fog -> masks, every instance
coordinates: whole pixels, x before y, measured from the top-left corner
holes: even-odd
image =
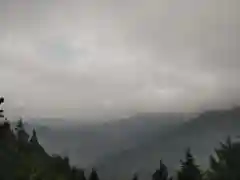
[[[146,1],[140,0],[43,0],[39,1],[15,0],[0,0],[0,95],[6,97],[5,110],[13,112],[15,116],[36,117],[62,117],[70,119],[75,118],[82,120],[87,118],[95,120],[120,116],[142,112],[194,112],[207,109],[228,107],[240,104],[240,84],[237,79],[240,75],[240,61],[239,40],[240,36],[239,13],[240,2],[236,0],[150,0]]]

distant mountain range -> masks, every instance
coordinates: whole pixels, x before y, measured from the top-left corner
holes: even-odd
[[[131,179],[133,172],[139,172],[141,177],[144,179],[149,179],[154,170],[159,167],[159,160],[162,159],[167,165],[171,171],[176,170],[179,166],[179,160],[184,157],[184,151],[189,147],[191,148],[198,161],[203,167],[207,167],[209,155],[213,153],[215,147],[218,147],[220,141],[224,141],[229,135],[237,141],[237,136],[240,135],[240,109],[238,108],[229,110],[211,111],[204,113],[193,119],[186,122],[174,126],[169,130],[163,133],[159,130],[159,134],[155,134],[150,140],[144,141],[136,146],[123,151],[117,154],[107,156],[102,161],[98,163],[98,169],[104,179]]]
[[[87,123],[75,122],[64,120],[55,120],[50,119],[48,124],[48,119],[27,121],[25,124],[26,130],[30,132],[34,128],[36,129],[40,142],[48,153],[56,153],[69,156],[72,164],[87,168],[93,166],[101,159],[107,155],[119,153],[124,150],[136,146],[144,140],[150,139],[155,134],[159,134],[159,131],[163,132],[176,124],[182,123],[187,118],[185,114],[177,113],[145,113],[143,114],[139,114],[135,116],[123,119],[110,121],[102,123]]]
[[[86,123],[82,124],[77,122],[71,124],[61,123],[57,125],[53,123],[50,125],[44,124],[37,121],[32,121],[26,124],[26,129],[32,129],[32,127],[36,127],[39,140],[48,153],[57,153],[69,156],[72,164],[87,168],[96,167],[101,177],[106,180],[110,180],[131,179],[133,173],[138,172],[141,179],[149,179],[154,170],[159,167],[159,160],[162,159],[172,172],[178,168],[180,159],[184,157],[184,151],[190,146],[199,163],[203,167],[207,167],[209,155],[213,153],[214,148],[218,146],[220,141],[224,141],[229,136],[236,138],[240,133],[240,108],[236,108],[228,110],[210,111],[196,116],[196,114],[168,113],[147,113],[139,114],[135,116],[115,121],[111,121],[103,123],[90,124]],[[46,118],[43,122],[48,122]]]

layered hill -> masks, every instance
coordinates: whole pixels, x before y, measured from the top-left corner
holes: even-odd
[[[191,148],[199,163],[204,167],[208,166],[209,155],[213,153],[214,147],[218,147],[220,141],[224,141],[228,136],[232,136],[235,140],[240,133],[240,111],[239,107],[234,109],[228,110],[211,111],[203,113],[196,117],[184,123],[173,126],[170,130],[163,132],[155,133],[150,139],[144,140],[136,146],[132,148],[126,149],[118,153],[109,155],[102,159],[97,165],[97,166],[102,177],[106,179],[129,179],[134,172],[139,172],[139,175],[143,178],[149,178],[153,172],[159,165],[159,160],[162,158],[172,172],[179,168],[179,160],[183,158],[184,152],[189,146]]]

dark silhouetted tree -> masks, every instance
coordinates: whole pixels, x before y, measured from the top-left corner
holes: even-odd
[[[21,130],[24,130],[24,126],[22,118],[20,118],[17,122],[16,128],[14,128],[18,131]]]
[[[215,152],[215,158],[214,156],[210,156],[210,169],[207,174],[208,174],[208,179],[213,180],[239,180],[240,178],[240,143],[232,143],[230,137],[228,137],[225,143],[221,143],[220,148],[216,149]]]
[[[46,153],[44,149],[39,143],[36,131],[37,130],[33,129],[32,134],[32,135],[29,141],[31,145],[32,150],[37,152],[41,152],[45,154]]]
[[[0,97],[0,104],[4,103],[4,97]]]
[[[76,168],[77,167],[72,167],[71,174],[71,180],[86,180],[86,179],[85,175],[84,170]]]
[[[138,180],[138,175],[135,173],[133,176],[132,180]]]
[[[185,161],[180,160],[181,164],[181,168],[177,175],[178,176],[178,180],[200,180],[202,179],[202,175],[200,170],[198,166],[198,165],[195,164],[195,160],[192,154],[191,153],[190,149],[187,149],[186,154]]]
[[[152,176],[152,180],[167,180],[168,178],[168,170],[166,166],[162,161],[161,159],[160,161],[160,169],[157,169],[153,175]]]
[[[85,174],[84,170],[80,170],[82,169],[78,170],[78,180],[86,180]]]
[[[27,143],[29,138],[29,136],[25,130],[22,118],[21,117],[18,121],[15,129],[17,134],[18,141],[21,143]]]
[[[32,137],[30,138],[30,142],[33,144],[39,144],[38,139],[36,134],[36,130],[34,128],[32,132]]]
[[[0,119],[3,121],[0,121],[0,139],[3,140],[3,139],[6,140],[8,139],[9,140],[8,138],[12,137],[12,133],[10,125],[10,123],[6,117],[4,121],[4,110],[2,109],[0,109]],[[2,97],[0,97],[0,105],[4,103],[4,98]]]
[[[2,109],[0,109],[0,118],[3,118],[4,116],[3,112],[5,111]],[[0,97],[0,105],[4,103],[4,98],[2,97]]]
[[[99,178],[97,172],[93,167],[92,170],[92,171],[89,177],[89,180],[99,180]]]

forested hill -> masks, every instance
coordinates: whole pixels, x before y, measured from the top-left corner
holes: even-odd
[[[0,110],[1,123],[0,124],[0,180],[86,180],[84,170],[70,166],[68,157],[61,157],[57,155],[50,155],[46,153],[43,147],[39,143],[36,131],[33,128],[31,136],[26,132],[23,121],[21,119],[17,122],[16,127],[12,127],[9,121],[3,116],[3,110]],[[195,158],[190,149],[186,150],[185,159],[180,161],[178,170],[172,173],[177,180],[240,180],[240,143],[236,142],[232,142],[229,137],[225,143],[221,143],[220,146],[215,151],[213,156],[205,156],[210,160],[209,169],[205,170],[198,166],[198,162],[195,161]],[[207,121],[200,121],[201,118],[211,119],[216,122],[220,123],[219,128],[227,129],[227,132],[232,131],[231,125],[235,127],[239,125],[238,123],[232,124],[228,124],[236,121],[231,120],[225,121],[234,117],[239,117],[240,114],[238,109],[233,109],[229,115],[229,111],[208,113],[194,120],[197,125],[192,125],[192,122],[187,123],[187,125],[175,131],[177,135],[182,134],[184,131],[189,138],[197,138],[188,136],[193,132],[196,134],[204,132],[201,126]],[[152,170],[152,174],[148,175],[148,179],[152,178],[152,180],[170,180],[174,179],[169,174],[169,168],[160,160],[160,167],[156,166]],[[115,160],[116,164],[112,164],[112,168],[106,172],[111,175],[114,173],[119,177],[112,179],[121,179],[126,180],[132,178],[121,178],[121,167]],[[88,179],[91,180],[99,180],[99,178],[96,170],[93,168]],[[138,172],[133,173],[133,180],[138,180],[140,174],[142,169],[138,169]],[[135,163],[142,163],[131,152],[132,156],[126,156],[130,158],[134,158]],[[127,158],[122,157],[123,166],[129,167],[130,163],[124,162]],[[162,157],[160,158],[156,156],[154,157],[157,162],[162,158],[166,159],[167,156],[164,156],[164,152],[162,152]],[[213,123],[210,127],[210,130],[217,127]],[[179,153],[179,149],[175,148],[172,152]],[[201,128],[199,131],[191,129],[195,127]],[[100,175],[100,180],[105,180],[107,179]],[[146,154],[146,156],[151,157],[151,154]],[[0,97],[0,105],[3,101]],[[155,151],[158,150],[156,145],[155,147]],[[169,141],[174,139],[166,139]],[[199,139],[196,143],[200,143]],[[239,132],[236,127],[236,132]],[[205,136],[209,135],[207,132]],[[179,160],[175,155],[174,157]],[[174,147],[178,145],[177,143]]]
[[[52,156],[47,154],[44,149],[40,144],[35,130],[33,128],[31,136],[26,132],[22,120],[19,120],[16,127],[12,127],[9,121],[5,118],[3,114],[3,110],[0,110],[0,174],[0,180],[85,180],[84,171],[80,169],[70,166],[68,157],[61,157],[57,155]],[[0,104],[2,104],[4,100],[0,97]],[[95,171],[93,170],[93,175]]]
[[[232,108],[234,109],[224,110],[209,111],[201,114],[195,118],[171,128],[171,130],[161,134],[161,131],[146,142],[146,141],[133,148],[128,149],[121,152],[120,153],[107,156],[98,164],[99,173],[106,179],[126,179],[131,177],[132,172],[137,171],[143,179],[149,178],[153,171],[159,164],[159,159],[163,158],[164,162],[167,164],[169,171],[174,173],[179,167],[179,159],[181,159],[186,148],[190,147],[202,168],[207,169],[209,162],[209,155],[213,153],[215,148],[219,146],[219,142],[224,141],[229,135],[235,140],[239,140],[240,130],[240,108]]]
[[[1,169],[0,174],[0,180],[21,180],[36,179],[53,180],[58,179],[67,180],[71,179],[72,180],[78,179],[79,180],[83,180],[85,179],[83,170],[72,167],[69,165],[69,161],[67,157],[63,158],[57,155],[52,156],[48,155],[40,144],[39,144],[36,132],[34,129],[30,138],[24,129],[23,124],[21,120],[18,122],[17,127],[13,130],[11,127],[9,122],[5,120],[5,122],[1,122],[0,127],[0,165]]]

